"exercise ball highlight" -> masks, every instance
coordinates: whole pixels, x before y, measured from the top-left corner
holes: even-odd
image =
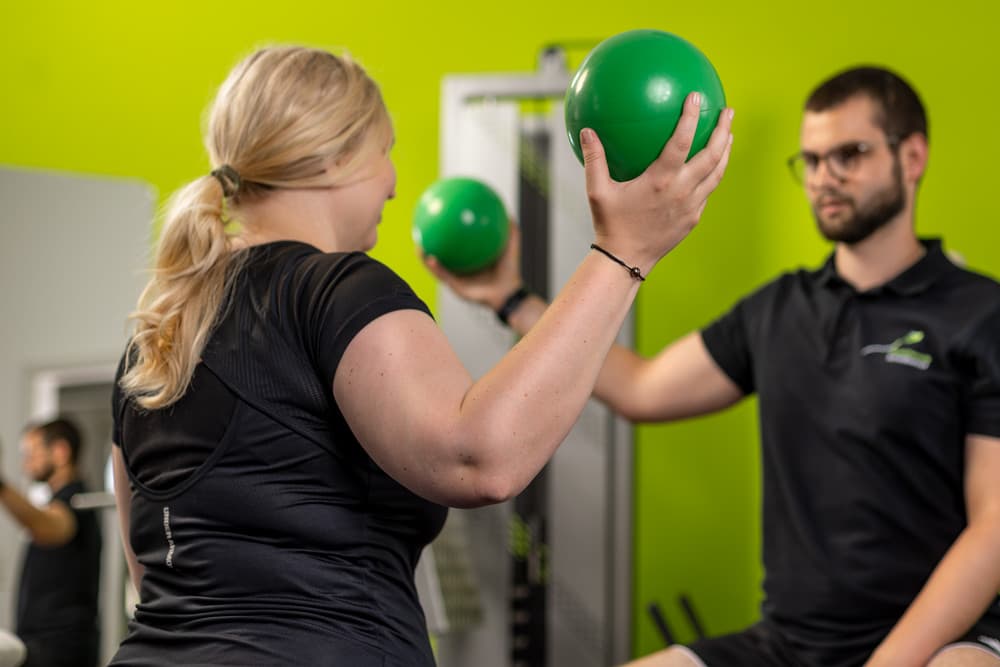
[[[701,92],[702,100],[697,128],[689,157],[705,146],[726,103],[722,84],[714,67],[704,54],[689,42],[673,34],[657,30],[633,30],[610,37],[599,44],[587,55],[572,80],[566,93],[564,109],[569,142],[582,164],[583,155],[579,140],[580,131],[587,126],[596,132],[605,150],[611,177],[618,181],[627,181],[639,176],[659,155],[677,125],[686,97],[693,92]]]
[[[426,254],[435,257],[447,270],[457,274],[473,273],[492,265],[503,252],[509,235],[508,218],[503,202],[494,190],[480,180],[464,177],[451,177],[439,180],[427,188],[418,200],[413,220],[412,232],[414,241]]]

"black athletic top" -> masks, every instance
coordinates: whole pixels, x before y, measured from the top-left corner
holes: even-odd
[[[967,522],[964,494],[964,440],[969,433],[1000,437],[1000,376],[995,371],[1000,339],[1000,318],[988,316],[1000,303],[1000,284],[953,265],[943,253],[939,241],[924,241],[928,252],[916,264],[881,287],[859,293],[837,275],[832,257],[818,271],[785,274],[742,301],[702,333],[708,351],[725,373],[746,393],[758,393],[762,443],[763,499],[764,618],[777,624],[793,643],[814,647],[855,645],[870,652],[900,617]],[[995,602],[986,614],[1000,619],[1000,606]]]
[[[32,543],[27,546],[23,561],[17,607],[16,633],[23,638],[48,638],[54,641],[71,642],[83,635],[93,636],[98,630],[98,595],[102,539],[98,518],[93,510],[77,510],[70,504],[72,496],[85,491],[84,484],[78,480],[69,483],[53,494],[52,502],[63,502],[74,514],[77,526],[74,536],[67,544],[57,547],[38,546]]]
[[[393,310],[427,308],[395,273],[363,254],[324,254],[307,244],[285,241],[250,248],[248,260],[183,398],[165,410],[143,411],[115,392],[115,442],[121,446],[132,484],[130,543],[145,571],[134,621],[112,665],[350,665],[356,667],[434,665],[425,622],[415,589],[414,569],[422,548],[438,534],[447,510],[413,494],[385,474],[362,449],[338,409],[331,392],[335,370],[348,343],[367,323]]]

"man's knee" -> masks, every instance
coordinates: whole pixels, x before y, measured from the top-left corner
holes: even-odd
[[[926,667],[1000,667],[1000,656],[983,647],[964,643],[950,645],[941,650],[932,658]]]
[[[632,662],[627,663],[624,667],[705,667],[704,663],[692,652],[685,647],[679,646],[674,646],[667,649],[644,657]]]

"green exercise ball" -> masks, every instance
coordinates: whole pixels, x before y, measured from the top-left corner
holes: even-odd
[[[565,118],[570,144],[582,164],[583,156],[579,140],[580,131],[587,126],[596,132],[605,150],[611,177],[618,181],[630,180],[638,176],[657,158],[676,127],[687,95],[692,92],[701,92],[702,101],[698,125],[689,157],[705,146],[726,104],[721,82],[712,64],[695,46],[678,36],[658,30],[633,30],[616,35],[603,41],[588,54],[570,83],[565,100]]]
[[[435,257],[449,271],[460,274],[474,273],[494,263],[504,250],[509,235],[508,218],[503,202],[494,190],[484,183],[475,179],[463,177],[452,177],[439,180],[426,189],[417,202],[412,229],[413,239],[425,254]]]

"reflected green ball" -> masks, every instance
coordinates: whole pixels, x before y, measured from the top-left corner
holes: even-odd
[[[509,235],[508,218],[503,202],[494,190],[480,180],[464,177],[452,177],[439,180],[426,189],[417,202],[412,228],[414,242],[428,255],[434,256],[449,271],[459,274],[473,273],[492,265],[503,252]]]

